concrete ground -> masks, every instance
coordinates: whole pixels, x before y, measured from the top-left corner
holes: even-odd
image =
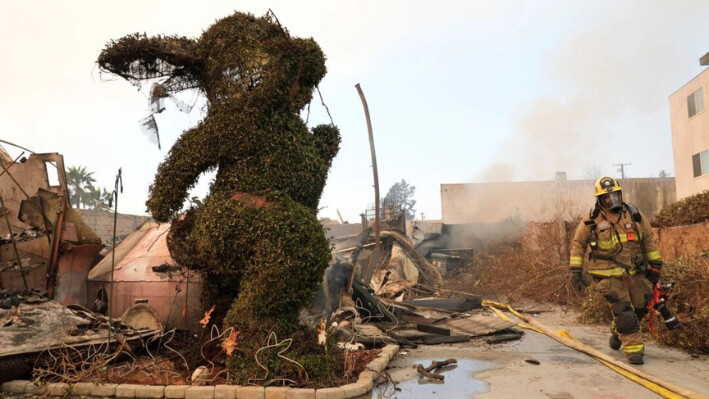
[[[662,398],[640,385],[620,375],[587,355],[565,346],[543,335],[527,330],[521,340],[488,346],[482,339],[462,344],[430,346],[423,346],[413,350],[404,350],[392,360],[387,371],[400,390],[394,391],[394,384],[381,384],[366,398],[417,398],[437,396],[448,399],[459,398],[589,399]],[[658,346],[650,337],[647,342],[645,364],[637,367],[644,372],[674,384],[709,396],[709,355],[693,356],[679,350]],[[611,350],[607,344],[609,335],[607,326],[581,324],[575,321],[575,315],[557,310],[552,312],[535,315],[536,319],[555,330],[565,329],[582,342],[609,355],[618,360],[625,361],[625,355],[621,352]],[[432,360],[444,360],[451,357],[458,359],[458,365],[450,367],[443,371],[446,381],[440,382],[420,377],[415,370],[417,364],[429,365]],[[524,360],[537,360],[539,365],[529,363]]]
[[[381,383],[369,394],[357,399],[410,398],[441,398],[446,399],[469,398],[576,399],[607,399],[662,398],[656,394],[615,372],[587,355],[565,346],[543,335],[527,330],[521,340],[488,346],[482,338],[461,344],[422,346],[416,349],[402,349],[385,370],[395,383]],[[679,350],[659,346],[650,337],[647,343],[645,364],[637,367],[646,373],[687,389],[693,390],[709,397],[709,355],[693,356]],[[608,326],[584,325],[575,321],[575,314],[562,312],[558,309],[533,316],[538,320],[554,330],[565,329],[580,341],[621,361],[625,361],[624,353],[608,348]],[[458,362],[439,371],[446,377],[443,382],[420,377],[415,368],[417,364],[429,365],[432,360],[442,361],[449,358],[456,358]],[[12,395],[0,393],[0,398],[41,398],[35,395]],[[526,361],[537,361],[538,365]]]

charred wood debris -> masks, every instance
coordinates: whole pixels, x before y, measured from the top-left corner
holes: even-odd
[[[382,220],[381,247],[378,259],[374,259],[374,236],[371,224],[359,234],[334,239],[334,260],[326,272],[324,288],[315,303],[322,303],[330,321],[335,325],[340,340],[369,347],[392,343],[414,348],[421,344],[429,345],[459,343],[474,339],[493,344],[519,339],[524,332],[516,328],[514,323],[502,319],[483,308],[481,296],[471,293],[453,292],[444,288],[444,278],[448,269],[445,259],[456,266],[472,257],[472,250],[460,250],[455,254],[439,256],[444,262],[430,261],[417,251],[416,247],[401,230],[405,224],[400,220],[402,216]],[[367,273],[368,268],[374,268],[373,272]],[[366,282],[367,274],[373,276]],[[427,372],[434,369],[421,368]]]
[[[71,303],[86,304],[86,299],[73,292],[77,284],[85,285],[87,273],[103,246],[67,204],[66,178],[63,173],[63,158],[57,154],[33,154],[22,163],[5,159],[3,170],[9,185],[13,184],[21,188],[22,196],[11,199],[7,191],[0,215],[3,227],[0,233],[0,339],[13,345],[0,345],[0,370],[14,370],[3,375],[3,382],[32,370],[46,381],[75,382],[91,378],[110,363],[128,357],[131,367],[144,367],[135,352],[147,353],[155,359],[150,350],[174,351],[169,346],[177,330],[164,331],[162,325],[146,327],[125,324],[121,318],[112,318]],[[371,225],[358,234],[334,239],[333,261],[325,273],[323,288],[316,299],[317,306],[301,317],[316,324],[328,320],[341,345],[347,349],[376,348],[392,342],[405,347],[466,342],[477,337],[490,344],[519,339],[523,332],[513,328],[513,324],[483,310],[481,297],[471,293],[452,293],[442,288],[448,261],[457,264],[471,253],[443,250],[431,261],[421,254],[403,232],[406,225],[400,215],[381,221],[380,251],[374,251],[375,244]],[[69,259],[75,246],[95,245],[95,254],[82,259],[85,265],[61,264],[62,257]],[[426,378],[443,379],[436,371],[455,363],[455,358],[416,368]],[[60,185],[54,188],[46,180],[47,163],[51,161],[58,166]],[[82,281],[65,280],[63,285],[55,285],[63,270],[81,270]],[[234,331],[210,331],[208,344],[215,344]],[[23,189],[13,173],[31,180],[41,175],[39,183],[32,181],[29,189]],[[174,373],[161,382],[168,383],[181,377]],[[208,370],[214,379],[220,371]],[[210,357],[206,362],[212,364],[216,359]]]

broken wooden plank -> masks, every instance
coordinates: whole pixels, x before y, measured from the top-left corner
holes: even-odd
[[[431,319],[432,321],[445,319],[451,316],[454,312],[412,305],[384,298],[379,298],[379,302],[387,306],[408,314],[424,318]]]
[[[512,341],[521,339],[522,335],[518,334],[510,333],[508,334],[497,334],[486,340],[487,345],[488,344],[497,344],[499,343]]]
[[[470,336],[463,335],[445,336],[441,335],[437,335],[432,337],[423,339],[422,343],[428,345],[446,344],[455,343],[467,342],[470,340]]]
[[[363,345],[368,348],[375,348],[384,346],[390,344],[400,344],[398,345],[408,344],[408,341],[398,341],[392,338],[387,336],[377,337],[358,337],[353,338],[355,343],[359,343]]]
[[[430,333],[425,332],[412,329],[401,329],[399,330],[394,330],[388,331],[388,334],[396,339],[409,340],[421,340],[434,337],[439,336],[438,334]]]
[[[434,324],[440,321],[445,320],[450,318],[451,316],[446,314],[445,317],[430,318],[413,315],[412,314],[402,313],[400,320],[400,324],[409,323],[414,326],[417,324]]]
[[[472,297],[470,298],[446,298],[424,299],[419,299],[404,301],[402,302],[404,303],[412,305],[448,311],[459,312],[465,312],[474,309],[482,308],[482,301],[481,297]]]
[[[436,334],[444,336],[449,336],[452,334],[451,333],[450,329],[442,327],[432,325],[432,324],[417,323],[417,329],[420,331]]]
[[[386,305],[381,303],[360,280],[354,279],[352,284],[353,292],[353,298],[355,301],[360,300],[363,307],[364,307],[371,312],[372,317],[383,318],[393,322],[397,322],[398,318],[386,308]]]
[[[487,335],[516,325],[514,322],[508,321],[497,317],[478,314],[463,318],[451,319],[442,321],[435,324],[438,327],[446,328],[450,329],[452,335],[467,335],[472,337],[474,336]]]

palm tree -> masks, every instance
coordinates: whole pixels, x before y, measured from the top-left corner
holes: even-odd
[[[101,207],[101,199],[102,193],[101,188],[97,188],[90,185],[87,189],[87,197],[84,202],[85,206],[90,209],[95,209]]]
[[[70,201],[77,209],[88,204],[92,203],[91,194],[95,190],[93,186],[95,180],[93,177],[93,172],[88,172],[85,166],[72,166],[68,168],[67,174],[67,183],[70,194]]]
[[[110,209],[112,206],[114,197],[114,193],[112,191],[110,192],[104,187],[100,197],[100,202],[102,207],[106,209]]]
[[[86,202],[85,200],[85,205],[90,209],[97,209],[110,210],[112,199],[113,193],[107,191],[105,187],[102,189],[91,186],[89,187],[88,198]]]

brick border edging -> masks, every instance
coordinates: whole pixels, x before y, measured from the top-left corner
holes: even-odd
[[[391,344],[384,347],[378,357],[368,364],[365,371],[361,372],[357,382],[338,387],[317,389],[278,387],[245,386],[231,385],[201,386],[181,385],[166,385],[108,384],[80,383],[73,384],[61,383],[51,383],[40,386],[26,380],[16,380],[3,383],[0,391],[17,394],[43,394],[53,396],[81,395],[88,396],[126,398],[205,399],[343,399],[356,397],[370,392],[373,388],[374,382],[399,350],[399,346]]]

